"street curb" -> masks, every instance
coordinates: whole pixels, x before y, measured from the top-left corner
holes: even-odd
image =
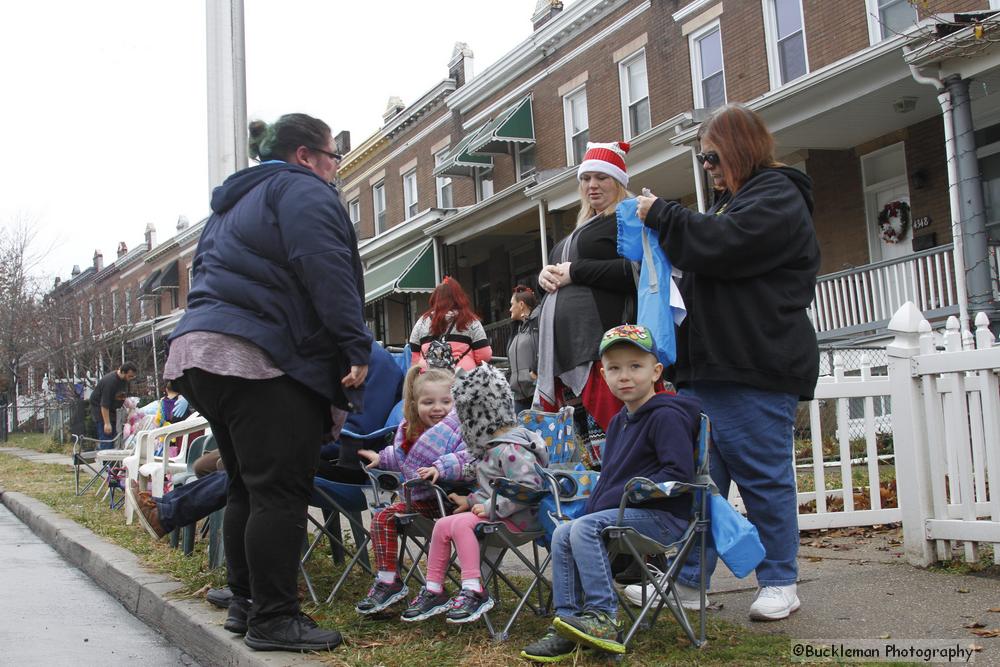
[[[71,564],[80,569],[102,588],[119,601],[132,614],[159,632],[205,667],[279,667],[312,664],[317,663],[303,656],[281,652],[263,653],[253,651],[243,644],[242,638],[223,629],[224,613],[199,600],[168,598],[169,594],[181,588],[181,584],[168,576],[153,572],[143,566],[134,554],[99,537],[90,530],[59,514],[40,501],[20,493],[7,492],[0,488],[0,502]]]

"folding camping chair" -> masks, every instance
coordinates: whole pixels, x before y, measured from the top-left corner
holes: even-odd
[[[121,448],[122,438],[120,433],[110,440],[104,439],[97,439],[75,434],[71,436],[73,448],[72,461],[74,467],[75,493],[79,497],[93,488],[95,484],[103,483],[110,467],[109,458],[100,456],[103,452],[113,456],[121,454],[116,460],[120,460],[130,453]],[[81,474],[91,474],[90,479],[81,487]]]
[[[448,498],[449,492],[465,491],[465,487],[453,486],[446,487],[440,483],[434,484],[422,479],[413,479],[402,482],[403,497],[408,511],[396,514],[395,518],[399,540],[397,571],[403,584],[407,586],[410,579],[415,578],[421,586],[427,583],[419,568],[419,563],[429,552],[435,520],[412,509],[412,494],[415,489],[423,487],[432,489],[438,508],[439,516],[446,516],[453,504]],[[452,553],[446,573],[449,579],[457,586],[461,585],[460,578],[453,573],[455,557]],[[377,476],[385,471],[371,470],[372,474]]]
[[[626,484],[619,508],[617,524],[604,529],[603,534],[611,560],[620,555],[631,556],[641,575],[642,605],[637,615],[623,597],[621,606],[633,622],[622,643],[627,646],[637,631],[643,627],[652,627],[665,604],[694,646],[700,648],[706,643],[706,622],[707,594],[705,588],[705,551],[710,525],[708,505],[712,483],[709,473],[710,422],[707,416],[702,413],[698,436],[693,448],[695,459],[695,481],[691,483],[675,481],[656,483],[641,477],[634,478]],[[674,497],[688,493],[693,495],[691,519],[683,535],[674,543],[665,546],[630,527],[621,524],[626,505],[658,498]],[[692,549],[700,550],[701,577],[700,586],[699,634],[696,635],[684,611],[676,586],[677,577]],[[651,584],[657,594],[646,596],[647,587]],[[647,623],[645,619],[652,610],[652,615]],[[652,559],[653,565],[646,561]]]

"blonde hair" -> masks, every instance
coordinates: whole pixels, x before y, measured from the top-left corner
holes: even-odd
[[[408,371],[404,381],[403,390],[403,413],[406,421],[405,438],[414,442],[427,428],[419,418],[418,407],[419,398],[422,388],[428,384],[441,383],[447,383],[450,387],[454,381],[454,375],[450,370],[434,367],[423,369],[418,365],[412,365]]]
[[[618,203],[632,196],[623,184],[613,178],[616,185],[616,192],[612,203],[604,211],[595,211],[591,205],[586,195],[586,191],[582,179],[578,184],[578,193],[580,198],[581,206],[577,219],[576,226],[578,227],[597,215],[608,215],[613,214]]]

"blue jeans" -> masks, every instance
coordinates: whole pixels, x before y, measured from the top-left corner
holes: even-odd
[[[749,519],[756,527],[767,554],[755,571],[759,587],[795,584],[798,575],[797,558],[799,539],[797,520],[797,493],[793,465],[793,431],[798,399],[795,395],[763,390],[736,383],[698,382],[680,389],[680,394],[697,397],[712,423],[711,476],[723,497],[728,497],[730,484],[736,482]],[[685,585],[698,586],[699,577],[698,552],[693,549],[678,578]],[[717,554],[710,539],[706,554],[707,589],[717,563]]]
[[[604,528],[615,524],[619,509],[613,508],[582,516],[570,522],[561,524],[555,530],[551,543],[552,563],[552,584],[556,615],[565,618],[585,610],[603,611],[614,617],[617,612],[617,597],[612,584],[612,572],[607,550],[601,535]],[[672,516],[663,511],[637,508],[626,508],[623,524],[633,527],[639,532],[663,544],[670,544],[681,536],[670,530]]]
[[[177,487],[160,498],[156,498],[158,517],[161,527],[168,532],[180,527],[191,524],[226,506],[228,477],[224,471],[217,471]]]

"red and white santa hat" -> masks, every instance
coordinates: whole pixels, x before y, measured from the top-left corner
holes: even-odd
[[[624,158],[630,148],[630,144],[625,142],[599,143],[587,142],[587,150],[578,169],[578,181],[585,172],[597,172],[609,175],[627,188],[628,180]]]

